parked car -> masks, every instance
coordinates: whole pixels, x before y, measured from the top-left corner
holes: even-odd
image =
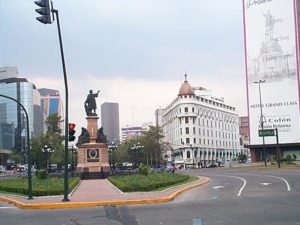
[[[4,172],[4,168],[1,164],[0,167],[0,173]]]
[[[168,172],[174,173],[176,169],[174,166],[166,166],[165,170],[163,171]]]
[[[213,163],[209,164],[208,163],[207,168],[213,168],[217,167],[217,164]]]

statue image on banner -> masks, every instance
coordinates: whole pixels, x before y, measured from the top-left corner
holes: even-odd
[[[92,90],[90,90],[86,100],[84,103],[84,105],[87,117],[88,116],[97,116],[96,111],[96,109],[97,107],[95,98],[99,96],[98,95],[100,91],[98,89],[98,92],[94,94]]]

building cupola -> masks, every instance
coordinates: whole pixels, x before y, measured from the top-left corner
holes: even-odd
[[[195,95],[195,92],[192,86],[188,83],[187,78],[187,74],[185,74],[185,80],[183,84],[181,85],[178,96],[191,95]]]

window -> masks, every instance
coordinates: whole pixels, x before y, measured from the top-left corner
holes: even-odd
[[[196,144],[196,138],[194,138],[194,144]]]
[[[189,127],[186,127],[185,129],[185,133],[188,134],[189,134]]]
[[[197,133],[196,132],[196,128],[194,126],[193,128],[193,134]]]
[[[190,151],[187,151],[187,157],[189,160],[191,153],[190,155]]]
[[[186,138],[186,144],[190,144],[190,139],[188,138]]]
[[[185,123],[189,123],[189,117],[185,117]]]
[[[192,112],[194,112],[194,107],[192,107]]]
[[[180,135],[182,135],[182,128],[180,128]]]
[[[188,107],[185,107],[184,110],[186,112],[188,112]]]

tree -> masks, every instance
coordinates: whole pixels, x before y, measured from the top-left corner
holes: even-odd
[[[59,113],[51,113],[47,118],[45,122],[47,126],[47,132],[54,133],[61,133],[61,129],[59,128],[59,124],[61,121],[61,117],[57,114]]]
[[[242,153],[238,155],[238,161],[241,162],[246,162],[247,158],[247,155]]]
[[[150,164],[155,164],[157,167],[160,163],[161,157],[162,143],[161,141],[164,136],[162,133],[162,131],[161,127],[151,126],[149,126],[149,130],[142,133],[141,142],[144,146],[143,150],[144,162],[148,164],[150,159]]]
[[[22,153],[18,152],[15,150],[14,149],[11,156],[11,160],[15,163],[13,164],[18,164],[23,162],[25,161],[23,155],[22,157]]]
[[[118,146],[115,150],[115,161],[116,163],[129,162],[134,162],[135,160],[134,154],[131,149],[131,148],[134,144],[134,140],[130,140],[126,143],[122,144],[118,145]]]
[[[64,162],[64,147],[62,143],[63,139],[64,138],[60,135],[61,134],[48,132],[48,133],[38,137],[32,139],[31,147],[32,161],[35,164],[38,169],[47,168],[47,163],[51,162],[51,163],[59,165],[58,166],[58,168],[61,168]],[[50,153],[43,152],[42,149],[45,148],[45,145],[49,146],[53,151],[53,152],[49,154]]]
[[[297,160],[297,155],[295,154],[293,154],[293,160]]]

